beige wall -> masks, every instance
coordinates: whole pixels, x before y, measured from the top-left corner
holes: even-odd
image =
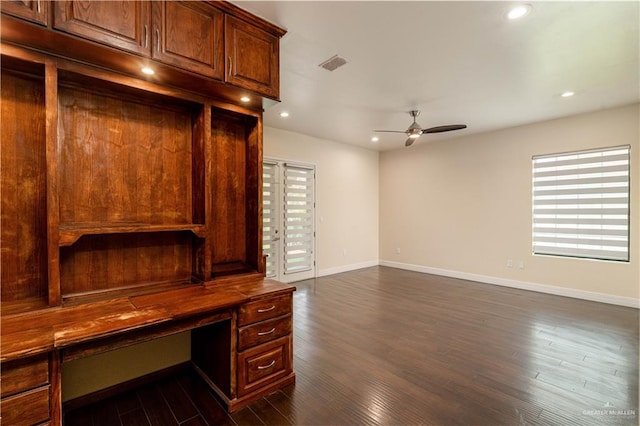
[[[352,146],[319,139],[304,135],[274,128],[266,127],[264,131],[264,156],[280,159],[309,163],[316,165],[316,235],[317,275],[324,275],[377,264],[378,258],[378,152]]]
[[[639,246],[640,233],[639,142],[639,109],[636,105],[575,116],[487,133],[428,143],[404,149],[381,153],[380,159],[380,258],[383,263],[410,267],[421,266],[446,273],[461,273],[506,285],[524,283],[567,289],[566,295],[604,294],[618,301],[637,303],[640,283]],[[531,157],[535,155],[626,144],[632,145],[631,180],[631,263],[618,263],[531,255]],[[514,268],[507,268],[507,259],[513,259]],[[524,269],[517,268],[520,261],[524,262]]]

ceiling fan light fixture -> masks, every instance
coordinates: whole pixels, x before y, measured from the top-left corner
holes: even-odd
[[[413,132],[408,134],[408,137],[414,139],[416,139],[420,137],[422,133],[420,132],[422,131],[417,131],[416,133],[415,131]]]

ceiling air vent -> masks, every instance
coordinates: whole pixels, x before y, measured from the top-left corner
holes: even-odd
[[[347,63],[345,59],[337,55],[335,55],[325,61],[318,65],[319,66],[329,71],[333,71],[338,68],[346,64]]]

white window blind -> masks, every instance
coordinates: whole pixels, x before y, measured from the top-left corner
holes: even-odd
[[[285,223],[284,236],[285,251],[284,268],[285,274],[311,270],[313,266],[313,241],[314,185],[314,169],[286,163],[284,169],[284,210],[283,214]]]
[[[263,253],[266,257],[266,277],[271,278],[277,276],[277,246],[274,241],[279,237],[277,233],[278,226],[277,219],[277,213],[278,209],[277,202],[278,167],[276,163],[270,163],[265,161],[263,164]]]
[[[533,253],[538,254],[555,255],[621,261],[629,261],[629,238],[630,146],[610,148],[533,157]]]

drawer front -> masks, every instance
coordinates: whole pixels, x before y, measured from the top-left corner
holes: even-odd
[[[239,329],[238,349],[243,350],[289,334],[291,333],[292,325],[292,318],[290,314],[286,316],[264,321],[248,326],[243,327]]]
[[[4,397],[44,385],[49,382],[49,374],[48,355],[44,354],[36,357],[3,363],[1,367],[1,396]]]
[[[290,314],[292,309],[292,297],[291,293],[286,295],[247,303],[241,306],[238,313],[238,325],[242,326],[269,319],[288,314]]]
[[[45,386],[2,399],[0,403],[0,414],[3,425],[12,425],[16,426],[23,425],[31,425],[44,422],[49,419],[49,386]]]
[[[238,354],[238,395],[241,396],[267,385],[272,381],[288,375],[292,370],[291,336],[287,336],[262,345],[258,346]]]

